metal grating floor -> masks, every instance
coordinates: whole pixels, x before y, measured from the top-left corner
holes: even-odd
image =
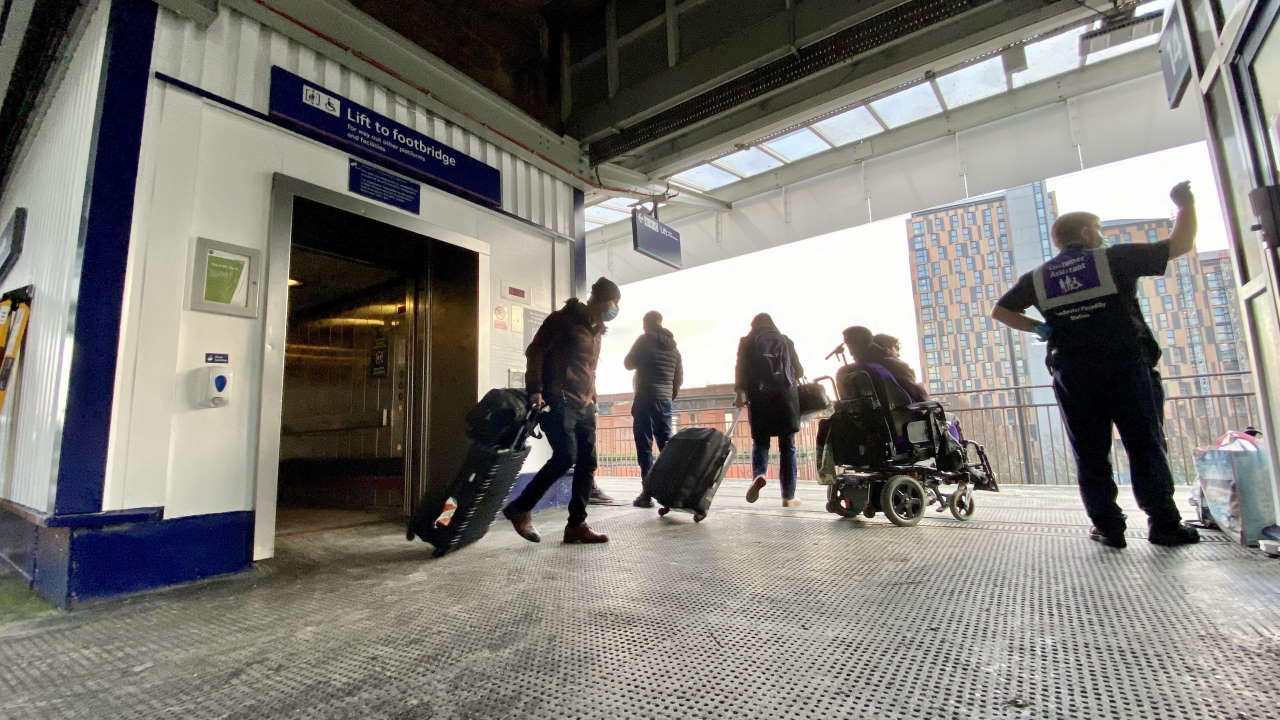
[[[963,525],[939,514],[907,530],[876,521],[851,521],[820,513],[819,487],[803,487],[801,511],[783,511],[770,488],[757,506],[740,502],[744,484],[727,483],[705,523],[622,507],[593,510],[593,525],[613,537],[607,547],[563,546],[557,541],[563,510],[540,515],[543,544],[527,544],[501,525],[477,546],[433,562],[425,544],[407,544],[395,525],[368,525],[280,538],[280,557],[244,576],[81,609],[73,613],[0,628],[0,718],[879,718],[1160,718],[1280,719],[1280,563],[1223,541],[1173,550],[1151,546],[1136,532],[1127,551],[1111,551],[1083,538],[1086,522],[1072,491],[1020,489],[998,496],[981,493],[977,521]],[[604,483],[621,501],[635,491],[624,483]]]

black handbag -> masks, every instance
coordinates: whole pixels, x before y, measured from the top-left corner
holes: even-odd
[[[798,385],[799,407],[801,417],[806,418],[827,411],[832,407],[832,403],[823,386],[818,382],[811,382]]]

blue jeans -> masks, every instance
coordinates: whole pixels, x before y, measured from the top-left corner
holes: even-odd
[[[637,457],[642,479],[648,475],[653,463],[652,445],[656,442],[660,452],[672,435],[672,421],[673,405],[671,400],[657,399],[638,399],[632,405],[633,432],[637,450]]]
[[[783,500],[793,499],[796,490],[797,462],[794,433],[779,435],[780,473],[779,471]],[[771,437],[753,438],[752,467],[754,477],[767,475]]]

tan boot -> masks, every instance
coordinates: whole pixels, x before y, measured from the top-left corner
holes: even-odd
[[[590,529],[586,522],[578,525],[566,525],[563,542],[567,544],[585,544],[604,543],[608,542],[608,536],[604,534],[596,533]]]
[[[757,476],[748,490],[746,494],[746,501],[749,503],[754,503],[759,499],[760,491],[766,486],[767,482],[765,476]]]
[[[782,502],[783,507],[788,508],[796,507],[800,505],[801,501],[795,498],[791,498],[789,499],[784,499]]]

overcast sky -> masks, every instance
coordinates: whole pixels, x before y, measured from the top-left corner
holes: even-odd
[[[905,215],[798,242],[625,285],[619,315],[605,336],[598,373],[598,391],[603,394],[631,391],[631,374],[621,363],[633,340],[640,334],[643,313],[655,309],[663,313],[666,325],[675,335],[685,362],[686,387],[732,382],[737,340],[748,331],[750,319],[758,312],[770,312],[782,332],[792,337],[809,378],[834,373],[836,360],[822,360],[839,342],[841,329],[857,323],[901,338],[905,360],[920,369]],[[1171,217],[1175,211],[1167,192],[1178,180],[1189,179],[1197,195],[1200,225],[1198,250],[1226,248],[1226,237],[1216,187],[1206,146],[1198,143],[1050,179],[1047,188],[1056,193],[1060,212],[1086,210],[1107,219]]]

